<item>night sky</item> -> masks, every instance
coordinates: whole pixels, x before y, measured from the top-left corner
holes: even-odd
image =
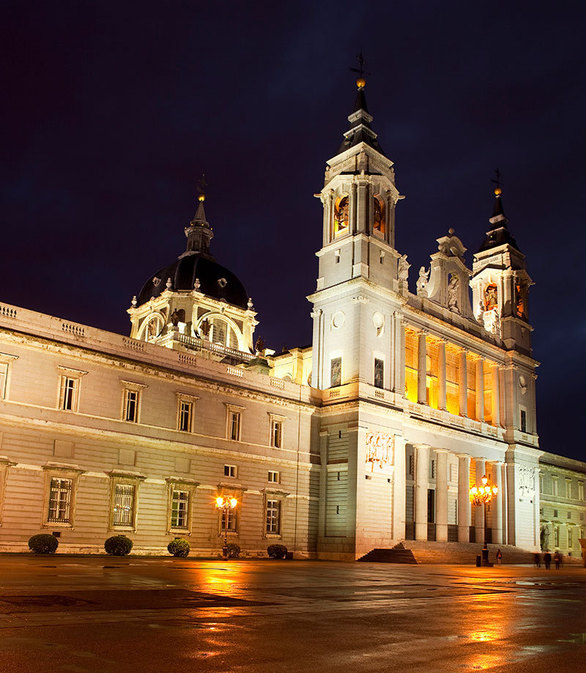
[[[325,161],[337,152],[355,96],[354,74],[349,71],[362,47],[367,61],[367,100],[382,147],[395,164],[398,188],[407,198],[398,205],[396,245],[411,263],[410,288],[414,293],[418,269],[438,247],[435,240],[453,226],[467,248],[467,265],[483,239],[492,207],[492,175],[497,166],[504,175],[503,206],[535,284],[529,296],[535,358],[542,363],[538,371],[538,427],[543,449],[586,460],[582,433],[586,288],[584,269],[586,193],[586,113],[585,4],[581,2],[359,2],[255,2],[26,0],[1,2],[3,76],[1,195],[0,209],[3,234],[0,301],[125,334],[130,330],[126,310],[146,279],[185,250],[184,228],[195,212],[197,179],[204,171],[208,182],[206,212],[216,234],[211,248],[218,261],[239,275],[259,312],[258,334],[274,349],[311,344],[310,305],[304,297],[315,289],[318,250],[321,245],[321,203],[312,196],[322,188]]]

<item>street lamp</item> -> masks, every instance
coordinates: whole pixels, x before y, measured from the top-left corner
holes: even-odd
[[[232,497],[226,497],[218,496],[215,501],[217,509],[222,510],[222,516],[225,517],[224,536],[224,543],[222,552],[224,560],[228,558],[228,534],[229,512],[237,506],[238,502],[236,498]]]
[[[470,499],[473,505],[483,506],[484,520],[484,539],[482,551],[482,566],[489,566],[487,539],[487,504],[491,502],[498,494],[498,488],[490,483],[485,474],[481,480],[481,486],[474,486],[470,488]]]

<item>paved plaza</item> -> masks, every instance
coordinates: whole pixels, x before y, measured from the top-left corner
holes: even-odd
[[[384,564],[283,561],[206,561],[194,559],[39,557],[0,555],[0,673],[39,673],[202,672],[265,673],[350,671],[354,672],[399,671],[434,673],[443,671],[572,672],[586,671],[586,570],[575,566],[557,571],[518,566],[484,569],[465,566],[407,566]]]

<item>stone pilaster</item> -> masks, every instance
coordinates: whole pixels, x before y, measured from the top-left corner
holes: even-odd
[[[503,544],[503,533],[502,529],[503,513],[502,474],[502,465],[499,461],[492,463],[492,482],[498,489],[498,493],[491,503],[491,510],[492,542],[496,544]]]
[[[476,363],[476,420],[480,421],[484,421],[484,361],[481,357],[477,359]]]
[[[428,536],[428,519],[427,502],[429,478],[429,446],[425,445],[416,445],[415,504],[415,534],[416,540],[427,540]]]
[[[467,366],[467,354],[465,350],[460,351],[459,374],[459,410],[460,416],[467,417],[468,413],[467,399],[468,395]]]
[[[476,533],[476,542],[482,543],[484,539],[484,506],[472,506],[475,511],[474,518],[474,522]],[[476,458],[475,461],[476,469],[475,473],[476,479],[475,483],[477,486],[481,485],[481,479],[486,473],[486,460],[483,458]]]
[[[427,404],[427,381],[426,376],[427,376],[426,353],[426,331],[421,331],[418,335],[418,403],[423,404]]]
[[[440,340],[438,348],[438,408],[441,410],[446,410],[446,341]]]
[[[438,542],[443,541],[447,541],[448,537],[448,452],[443,449],[436,449],[437,462],[436,483],[436,539]]]
[[[471,523],[471,509],[469,497],[470,467],[470,456],[465,454],[459,454],[458,475],[458,542],[469,542],[469,531]]]

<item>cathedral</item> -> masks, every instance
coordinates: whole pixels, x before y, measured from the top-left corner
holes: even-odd
[[[532,357],[529,294],[532,283],[523,254],[510,230],[498,187],[482,244],[467,267],[464,244],[452,229],[440,230],[427,267],[411,269],[406,252],[395,249],[396,207],[403,197],[396,186],[394,165],[380,146],[365,99],[365,80],[360,77],[348,128],[336,155],[327,161],[320,199],[323,207],[322,238],[315,291],[309,296],[313,333],[312,347],[294,348],[277,355],[254,337],[258,315],[242,281],[215,260],[203,190],[194,217],[184,229],[186,246],[176,259],[153,273],[130,303],[130,336],[120,335],[0,302],[0,551],[25,551],[30,536],[45,531],[59,536],[59,552],[102,553],[105,539],[120,532],[133,540],[135,554],[161,554],[175,537],[188,538],[193,555],[217,556],[226,540],[237,543],[245,556],[266,556],[266,546],[279,541],[297,558],[353,560],[392,550],[464,552],[486,542],[514,552],[556,548],[577,557],[584,537],[586,464],[540,450],[537,433],[535,391],[537,361]],[[488,483],[493,497],[489,505],[477,505],[470,491]],[[218,497],[235,502],[233,509],[217,507]]]

